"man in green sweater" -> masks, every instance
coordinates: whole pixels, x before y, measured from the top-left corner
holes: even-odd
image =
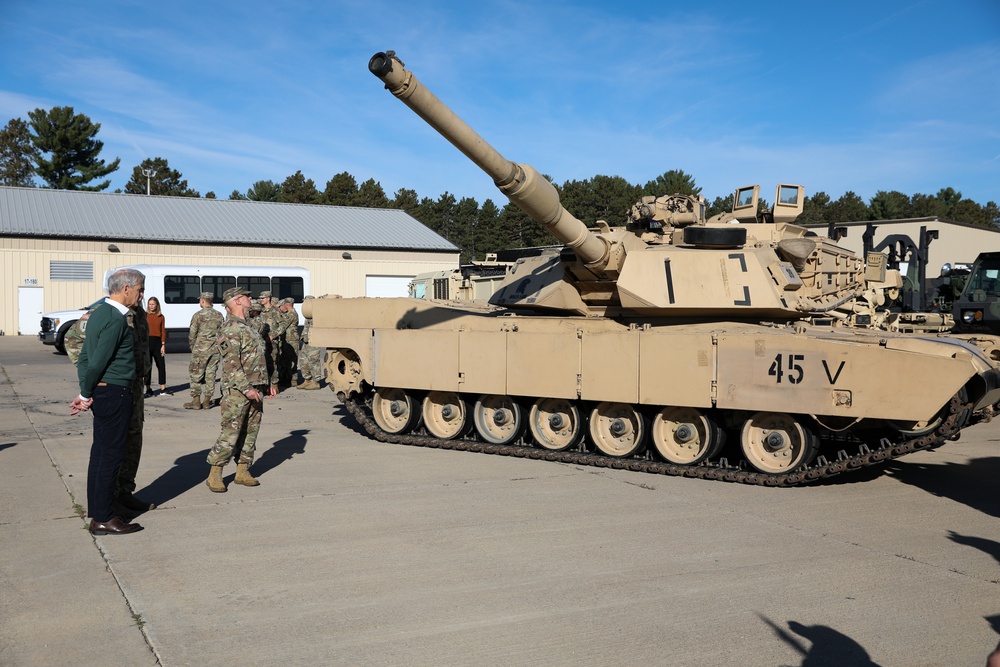
[[[87,325],[86,336],[77,364],[80,393],[71,403],[71,415],[90,410],[94,415],[94,435],[88,470],[87,490],[88,512],[91,518],[89,529],[93,535],[115,535],[128,534],[143,529],[139,524],[128,523],[113,515],[112,505],[118,473],[124,459],[129,424],[133,408],[132,384],[136,371],[132,334],[126,319],[129,309],[137,305],[144,293],[144,275],[137,270],[123,269],[112,274],[108,280],[109,297],[90,314]]]

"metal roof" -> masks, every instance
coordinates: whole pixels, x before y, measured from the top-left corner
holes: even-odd
[[[456,246],[402,210],[319,205],[289,204],[250,201],[103,193],[39,188],[0,187],[0,235],[13,236],[217,244],[273,245],[364,249],[419,250],[457,252]]]

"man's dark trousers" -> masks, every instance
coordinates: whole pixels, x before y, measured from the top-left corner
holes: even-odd
[[[90,455],[87,484],[88,513],[93,520],[100,523],[110,521],[113,517],[112,505],[119,470],[124,459],[129,425],[133,406],[132,388],[114,385],[95,387],[91,409],[94,417],[94,438]]]

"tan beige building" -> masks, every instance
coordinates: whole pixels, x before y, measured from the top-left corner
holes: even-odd
[[[980,252],[1000,251],[1000,231],[967,223],[944,220],[936,217],[870,221],[857,221],[836,223],[835,227],[845,228],[848,233],[837,242],[860,255],[864,248],[864,237],[869,225],[873,225],[872,247],[888,254],[890,247],[895,247],[898,256],[901,246],[911,244],[918,249],[925,247],[928,257],[927,278],[937,277],[944,263],[971,263]],[[828,230],[827,225],[809,225],[817,234],[826,235]]]
[[[222,266],[294,266],[309,270],[312,294],[340,294],[344,296],[405,296],[408,282],[419,273],[457,268],[460,249],[404,212],[397,210],[114,194],[32,188],[0,187],[0,332],[7,335],[37,335],[42,313],[83,307],[101,297],[104,272],[115,267],[139,264]]]

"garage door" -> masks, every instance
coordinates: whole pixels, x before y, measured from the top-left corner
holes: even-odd
[[[365,296],[370,297],[404,297],[408,296],[408,286],[414,276],[376,276],[368,275],[366,278]]]

